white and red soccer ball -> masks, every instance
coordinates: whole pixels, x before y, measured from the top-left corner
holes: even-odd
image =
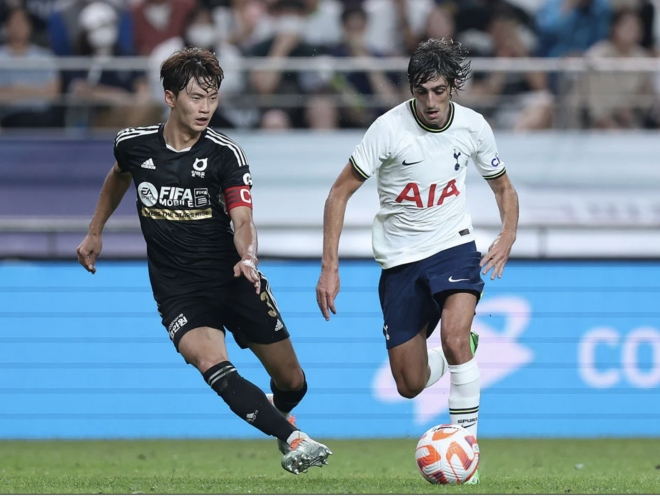
[[[475,438],[465,429],[457,425],[449,424],[441,424],[430,429],[420,438],[415,453],[416,460],[420,471],[425,479],[434,484],[461,484],[467,482],[475,473],[478,467],[480,457],[479,452],[479,447]]]

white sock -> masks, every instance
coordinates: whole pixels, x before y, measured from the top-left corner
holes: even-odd
[[[460,365],[448,365],[451,381],[449,400],[450,423],[465,427],[476,439],[477,435],[478,416],[480,397],[480,373],[475,357],[469,361]]]
[[[287,442],[290,446],[292,442],[297,439],[309,439],[309,436],[305,433],[301,431],[294,431],[289,437],[286,442]]]
[[[428,364],[430,373],[429,378],[425,386],[426,389],[436,383],[445,373],[447,371],[448,365],[441,346],[439,347],[428,350]]]

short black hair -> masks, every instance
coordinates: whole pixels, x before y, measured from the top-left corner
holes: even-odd
[[[367,21],[368,17],[366,12],[364,8],[361,4],[352,3],[348,3],[342,12],[341,17],[341,21],[344,26],[353,15],[357,15],[361,17],[363,21]]]
[[[219,90],[224,76],[223,71],[215,54],[207,50],[190,46],[176,52],[163,62],[160,74],[164,89],[171,91],[177,96],[181,90],[186,89],[192,77],[195,79],[199,86],[207,92],[212,89]]]
[[[203,13],[208,15],[211,20],[213,20],[213,16],[211,11],[205,5],[201,4],[191,9],[185,18],[184,25],[186,28],[190,26],[196,20],[199,15]]]
[[[641,22],[641,18],[639,10],[629,7],[623,7],[616,10],[611,17],[610,22],[610,29],[612,32],[619,22],[626,17],[631,16],[637,18]]]
[[[33,28],[33,19],[29,11],[23,6],[21,4],[17,5],[11,6],[7,9],[3,22],[5,25],[9,23],[13,16],[19,14],[23,14],[23,15],[29,24],[31,29]]]
[[[408,77],[411,93],[415,86],[422,85],[428,81],[444,76],[447,80],[451,90],[460,90],[468,79],[471,71],[470,62],[466,60],[469,50],[460,43],[452,40],[430,38],[425,41],[420,42],[410,58],[408,69]]]
[[[294,11],[302,14],[306,11],[306,6],[302,0],[277,0],[272,4],[270,9],[271,13],[275,14],[280,13],[284,11]]]

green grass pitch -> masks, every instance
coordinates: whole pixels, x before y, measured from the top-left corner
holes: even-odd
[[[390,440],[326,440],[334,454],[324,469],[313,468],[306,474],[295,476],[280,468],[280,457],[274,440],[243,441],[221,440],[55,441],[0,441],[0,493],[240,493],[244,494],[273,493],[337,494],[346,493],[412,494],[417,493],[549,493],[560,494],[593,493],[660,493],[660,439],[532,440],[482,440],[480,444],[483,457],[480,466],[481,484],[477,486],[435,486],[426,482],[418,472],[414,459],[415,439],[394,439]]]

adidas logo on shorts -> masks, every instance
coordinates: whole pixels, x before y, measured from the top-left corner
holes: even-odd
[[[281,320],[279,319],[278,319],[276,324],[275,329],[276,332],[282,329],[284,326]]]
[[[155,170],[156,168],[152,158],[150,158],[141,164],[141,168],[150,169]]]

